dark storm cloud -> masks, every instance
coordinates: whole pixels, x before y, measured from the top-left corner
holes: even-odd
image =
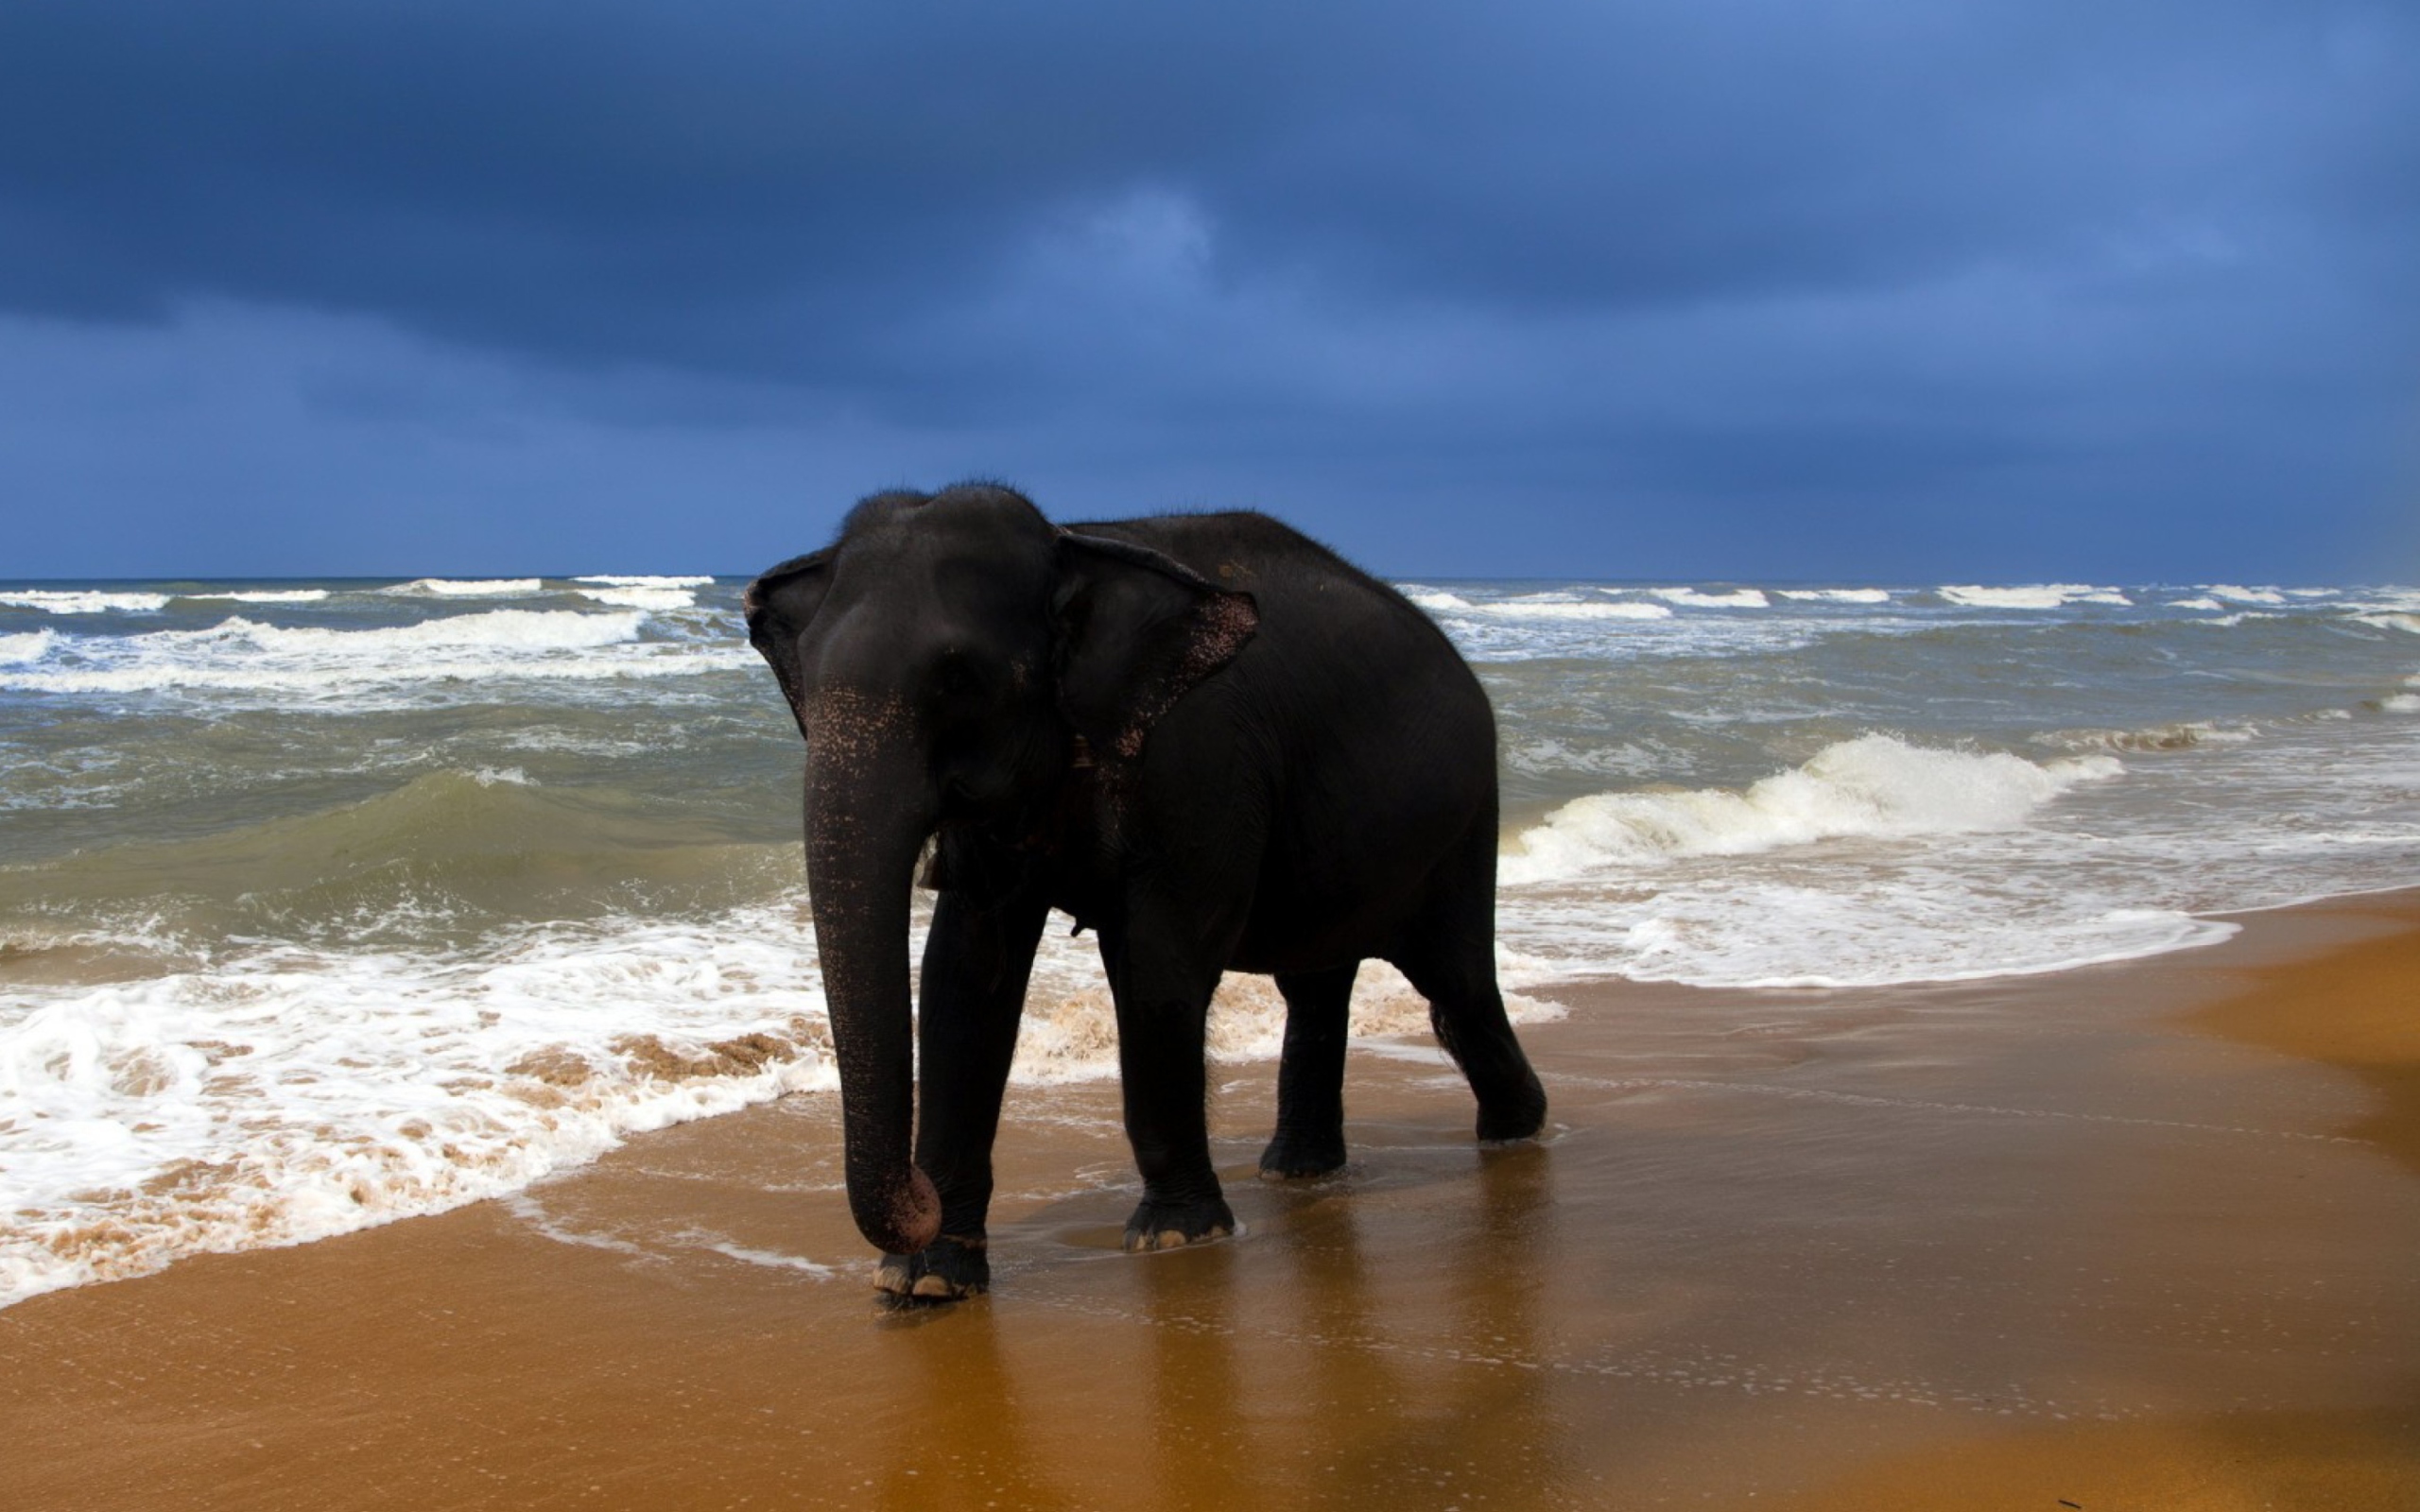
[[[2396,8],[2350,4],[1662,5],[1235,5],[1180,14],[1136,6],[479,4],[13,4],[0,10],[0,312],[88,328],[174,332],[199,308],[362,318],[531,373],[656,371],[660,384],[564,384],[543,406],[608,428],[842,423],[987,442],[1051,470],[1078,452],[1103,458],[1102,485],[1342,494],[1500,482],[1542,509],[1610,493],[1752,515],[1857,500],[1920,524],[1930,499],[1986,512],[2025,491],[2253,508],[2252,485],[2318,461],[2311,486],[2383,505],[2385,430],[2411,397],[2420,272],[2420,106],[2412,26]],[[385,368],[319,384],[315,404],[409,411],[444,362],[403,344]],[[904,448],[912,468],[975,448]]]

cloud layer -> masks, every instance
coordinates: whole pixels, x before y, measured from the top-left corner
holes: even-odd
[[[2384,5],[2090,5],[1232,6],[1191,17],[1103,4],[825,8],[457,3],[188,6],[18,1],[0,25],[0,489],[36,507],[22,572],[506,570],[609,548],[622,566],[745,570],[817,537],[856,492],[974,472],[1010,474],[1062,514],[1251,503],[1302,519],[1384,569],[1755,576],[2341,575],[2414,540],[2413,409],[2420,358],[2420,28]],[[108,541],[88,528],[95,509],[136,527]]]

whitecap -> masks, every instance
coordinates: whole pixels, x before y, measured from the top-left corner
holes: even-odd
[[[1672,610],[1662,604],[1580,599],[1564,593],[1543,593],[1498,600],[1475,601],[1461,595],[1436,591],[1407,593],[1410,601],[1432,613],[1502,620],[1573,621],[1652,620],[1669,618]]]
[[[643,611],[497,610],[435,618],[409,625],[356,629],[267,625],[237,616],[203,630],[159,631],[77,645],[77,658],[50,657],[41,667],[0,668],[0,687],[52,694],[225,691],[270,692],[355,701],[375,686],[475,683],[501,678],[590,680],[634,677],[682,676],[745,666],[750,659],[744,646],[717,642],[639,642]]]
[[[465,579],[422,578],[377,590],[386,594],[448,597],[511,596],[538,593],[543,586],[542,579],[530,577],[504,579]]]
[[[617,588],[646,588],[688,589],[711,586],[715,580],[711,576],[585,575],[570,579],[574,582]]]
[[[226,600],[261,605],[321,602],[330,596],[330,591],[323,589],[304,589],[301,590],[268,590],[225,591],[182,593],[176,596],[188,601]]]
[[[1769,607],[1770,601],[1764,593],[1754,588],[1743,588],[1725,593],[1710,593],[1688,588],[1661,588],[1647,591],[1653,596],[1671,604],[1694,608],[1729,609],[1760,609]]]
[[[155,611],[166,606],[170,595],[156,593],[85,591],[21,590],[0,591],[0,605],[41,610],[56,614]]]
[[[0,665],[19,665],[39,661],[48,654],[56,640],[55,632],[45,628],[23,633],[0,635]]]
[[[1673,611],[1663,604],[1599,600],[1578,602],[1540,600],[1471,603],[1461,612],[1495,618],[1518,620],[1634,620],[1644,621],[1669,619]]]
[[[687,590],[674,587],[638,586],[615,588],[583,588],[579,591],[582,596],[602,604],[651,611],[670,610],[695,607],[695,594]]]
[[[2075,602],[2125,606],[2132,602],[2116,590],[2080,584],[2048,584],[2044,585],[1996,587],[1978,585],[1943,586],[1935,591],[1943,599],[1962,607],[2008,610],[2049,610]]]
[[[1790,600],[1867,605],[1888,603],[1892,596],[1888,590],[1874,588],[1842,588],[1839,589],[1783,589],[1774,591],[1781,596]]]

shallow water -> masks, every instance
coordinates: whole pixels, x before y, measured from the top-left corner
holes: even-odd
[[[0,1298],[155,1267],[182,1252],[290,1242],[518,1189],[636,1130],[832,1083],[797,848],[798,739],[739,629],[736,580],[631,578],[0,585]],[[1429,582],[1405,585],[1470,655],[1498,706],[1507,813],[1501,912],[1506,980],[1517,989],[1591,974],[1708,984],[1872,984],[2029,972],[2205,943],[2229,932],[2208,915],[2420,881],[2420,593],[2413,590]],[[1028,1083],[1109,1074],[1115,1041],[1089,944],[1051,937],[1018,1063]],[[1231,1059],[1273,1054],[1283,1013],[1265,983],[1239,979],[1222,996],[1213,1051]],[[1369,971],[1357,1005],[1363,1033],[1417,1030],[1422,1007],[1389,971]]]

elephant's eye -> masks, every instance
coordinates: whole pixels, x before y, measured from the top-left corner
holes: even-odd
[[[949,652],[941,657],[935,675],[935,686],[942,697],[957,700],[968,698],[980,691],[981,679],[963,655],[956,652]]]

